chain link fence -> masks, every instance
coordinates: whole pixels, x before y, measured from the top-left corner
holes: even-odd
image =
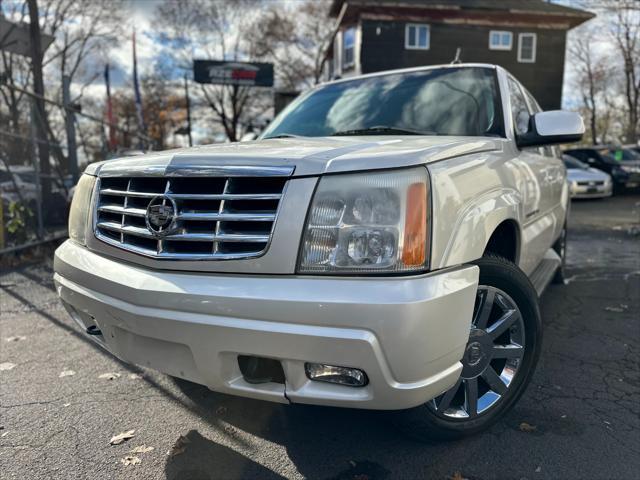
[[[109,124],[104,120],[82,112],[79,105],[70,104],[67,83],[63,88],[67,102],[61,103],[37,96],[32,92],[15,88],[25,98],[21,103],[21,122],[11,122],[10,112],[2,112],[0,106],[0,220],[0,257],[26,248],[67,237],[67,224],[69,208],[78,176],[87,164],[124,155],[123,148],[118,149],[110,148],[107,137],[109,128],[116,129],[132,146],[147,143],[148,137]]]

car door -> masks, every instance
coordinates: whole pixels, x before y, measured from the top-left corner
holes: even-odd
[[[557,210],[559,196],[558,189],[563,187],[557,183],[564,180],[564,170],[558,170],[554,160],[544,155],[544,151],[536,146],[519,150],[517,164],[525,179],[522,195],[522,241],[520,266],[528,274],[533,271],[553,242],[558,228],[559,217]],[[517,81],[509,76],[509,89],[510,105],[516,136],[528,132],[530,116],[534,113],[526,98],[525,91]]]

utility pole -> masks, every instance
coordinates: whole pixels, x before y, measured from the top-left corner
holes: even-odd
[[[40,167],[40,171],[42,175],[42,197],[45,204],[48,202],[51,192],[51,172],[49,154],[50,156],[46,125],[46,115],[44,97],[43,68],[42,62],[43,58],[41,39],[41,33],[39,23],[39,16],[37,0],[27,0],[30,22],[29,28],[33,79],[33,85],[35,96],[35,115],[36,137],[38,145],[38,151]]]
[[[67,139],[67,154],[69,165],[69,171],[72,177],[74,185],[78,180],[78,171],[77,150],[75,128],[75,122],[74,107],[71,103],[70,85],[71,81],[69,75],[63,75],[63,101],[65,112],[65,119]]]
[[[192,133],[191,115],[190,106],[190,101],[188,88],[188,84],[187,73],[184,76],[184,83],[185,93],[186,105],[187,121],[188,137],[189,147],[193,146]]]

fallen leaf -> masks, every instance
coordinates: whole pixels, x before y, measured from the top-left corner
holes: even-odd
[[[624,304],[620,304],[619,306],[608,306],[604,308],[604,310],[616,313],[622,313],[626,311],[628,307],[628,306]]]
[[[72,376],[76,374],[76,372],[72,370],[64,370],[59,374],[59,378],[67,377],[68,376]]]
[[[12,369],[17,365],[9,362],[4,362],[6,363],[0,363],[0,371],[7,371]]]
[[[181,454],[185,452],[187,445],[192,442],[186,437],[181,434],[169,452],[166,453],[172,458]]]
[[[136,447],[131,450],[130,453],[134,454],[147,453],[154,450],[154,447],[143,445]]]
[[[141,379],[142,377],[142,375],[134,373],[132,373],[128,375],[129,380],[130,379]]]
[[[451,476],[447,478],[450,480],[468,480],[467,478],[462,475],[459,471],[457,471]]]
[[[26,340],[27,337],[25,336],[11,336],[13,337],[9,337],[5,340],[8,342],[15,342],[19,341]]]
[[[135,430],[130,430],[125,432],[124,432],[117,435],[111,438],[110,443],[112,445],[118,445],[128,440],[133,437],[134,437]]]
[[[108,372],[110,373],[106,373],[99,375],[99,378],[104,379],[113,380],[118,378],[122,375],[118,373],[114,373]]]
[[[136,465],[141,463],[141,459],[139,457],[135,456],[125,456],[125,457],[121,459],[121,463],[122,463],[126,466],[132,465]]]
[[[528,433],[536,431],[537,427],[526,422],[522,422],[521,424],[520,422],[519,429],[520,431]]]
[[[6,437],[4,436],[8,435],[9,432],[7,431],[8,432],[3,432],[0,436],[1,437]]]
[[[68,407],[72,404],[70,403],[67,403],[63,404],[63,407]]]

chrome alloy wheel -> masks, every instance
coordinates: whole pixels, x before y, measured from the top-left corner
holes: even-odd
[[[475,418],[487,412],[505,396],[511,386],[521,364],[525,350],[525,332],[524,323],[521,313],[513,299],[502,290],[481,284],[478,289],[469,339],[462,360],[463,368],[461,376],[452,388],[427,404],[439,416],[451,420],[467,420]]]

